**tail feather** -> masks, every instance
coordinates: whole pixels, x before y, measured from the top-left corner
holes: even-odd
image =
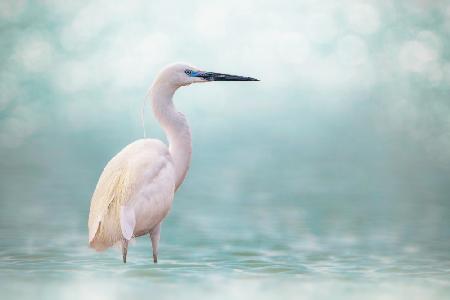
[[[97,251],[103,251],[110,247],[114,246],[115,244],[123,239],[119,226],[119,230],[109,227],[107,228],[104,223],[100,222],[96,232],[95,233],[93,239],[89,241],[89,246]]]

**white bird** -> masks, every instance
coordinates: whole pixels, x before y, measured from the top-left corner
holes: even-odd
[[[153,259],[157,263],[158,246],[162,221],[167,215],[171,208],[175,192],[182,183],[187,173],[191,160],[191,133],[185,116],[177,111],[173,103],[173,97],[176,90],[180,87],[199,82],[222,81],[259,81],[253,78],[203,71],[191,66],[183,64],[174,64],[166,67],[158,74],[150,90],[153,112],[167,136],[169,147],[157,139],[140,139],[128,145],[109,161],[100,177],[92,197],[88,222],[90,247],[100,251],[120,243],[122,247],[123,262],[126,263],[128,243],[133,237],[149,234],[152,243]]]

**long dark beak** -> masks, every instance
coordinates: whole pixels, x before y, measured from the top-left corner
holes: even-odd
[[[258,81],[260,80],[251,77],[247,77],[235,75],[226,74],[210,72],[199,72],[194,76],[202,78],[208,81]]]

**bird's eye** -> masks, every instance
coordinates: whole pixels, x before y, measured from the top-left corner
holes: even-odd
[[[186,69],[185,72],[189,77],[192,73],[192,71],[188,69]]]

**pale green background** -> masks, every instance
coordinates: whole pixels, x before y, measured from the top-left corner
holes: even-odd
[[[446,1],[186,1],[0,1],[0,298],[107,299],[149,298],[276,299],[449,299],[450,290],[450,3]],[[129,249],[129,263],[123,266],[119,250],[98,254],[87,248],[87,219],[90,197],[104,164],[125,145],[143,136],[139,111],[149,86],[159,68],[174,61],[186,61],[207,70],[258,77],[261,83],[210,83],[181,89],[176,96],[177,107],[186,114],[192,127],[194,152],[191,170],[163,227],[159,265],[151,263],[150,241],[142,237]],[[147,135],[164,139],[147,106]]]

